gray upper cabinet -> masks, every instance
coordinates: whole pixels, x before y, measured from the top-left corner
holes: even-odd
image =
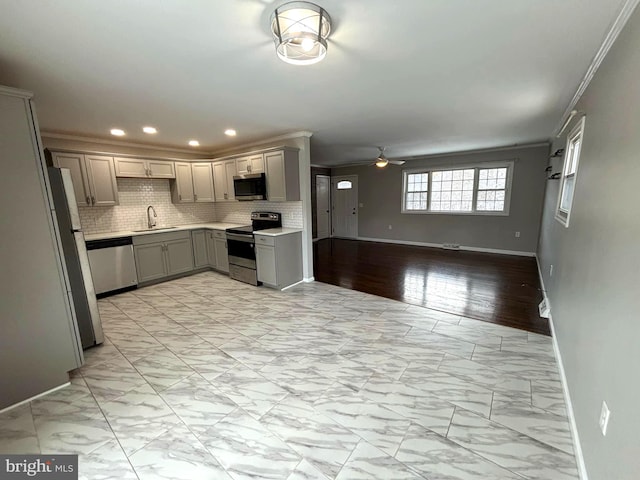
[[[117,177],[141,178],[166,178],[171,179],[175,178],[174,162],[169,161],[141,159],[120,157],[114,157],[115,169]]]
[[[243,157],[236,159],[236,167],[238,175],[255,174],[264,172],[264,157],[261,153],[259,154],[251,155]]]
[[[215,200],[214,193],[213,174],[211,162],[199,162],[191,164],[193,181],[194,199],[197,202],[212,202]]]
[[[212,166],[211,162],[197,162],[193,163],[185,162],[175,162],[175,170],[176,178],[172,185],[172,199],[174,203],[211,202],[215,201],[214,190],[214,183]]]
[[[118,204],[118,192],[113,159],[112,157],[93,155],[85,155],[85,159],[87,166],[90,189],[92,193],[92,204],[96,206],[112,206]]]
[[[71,172],[76,200],[79,206],[111,206],[119,204],[117,185],[113,157],[99,155],[59,152],[52,152],[53,165],[62,168],[68,168]]]
[[[233,177],[237,175],[237,169],[235,160],[229,160],[224,162],[225,166],[226,177],[227,191],[227,200],[235,200],[234,180]]]
[[[172,185],[172,198],[174,203],[190,203],[194,202],[194,196],[192,172],[190,163],[184,162],[175,162],[175,168],[176,178]]]
[[[230,160],[215,162],[213,164],[213,170],[215,197],[215,202],[222,202],[235,200],[233,181],[233,177],[237,175],[236,160]]]
[[[264,159],[267,187],[267,200],[272,201],[296,201],[300,200],[300,185],[299,172],[298,151],[294,149],[286,149],[268,152],[264,154]]]
[[[224,162],[214,162],[213,165],[214,189],[215,193],[215,202],[223,202],[227,200],[228,194],[227,190],[226,173]]]

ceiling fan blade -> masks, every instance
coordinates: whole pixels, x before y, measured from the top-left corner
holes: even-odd
[[[389,160],[387,161],[391,164],[398,165],[402,165],[406,162],[403,160]]]

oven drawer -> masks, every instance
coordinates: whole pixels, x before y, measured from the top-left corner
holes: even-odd
[[[275,237],[256,234],[254,234],[254,236],[256,244],[264,245],[275,246]]]

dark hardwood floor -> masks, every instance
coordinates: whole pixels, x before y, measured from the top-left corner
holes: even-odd
[[[314,243],[314,277],[318,281],[336,285],[446,312],[542,334],[550,335],[548,321],[538,316],[538,305],[542,298],[535,258],[463,251],[451,251],[434,248],[338,239],[325,239]]]

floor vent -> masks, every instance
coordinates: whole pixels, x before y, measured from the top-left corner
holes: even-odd
[[[460,248],[460,244],[454,243],[446,243],[441,245],[443,249],[454,250],[459,250]]]

